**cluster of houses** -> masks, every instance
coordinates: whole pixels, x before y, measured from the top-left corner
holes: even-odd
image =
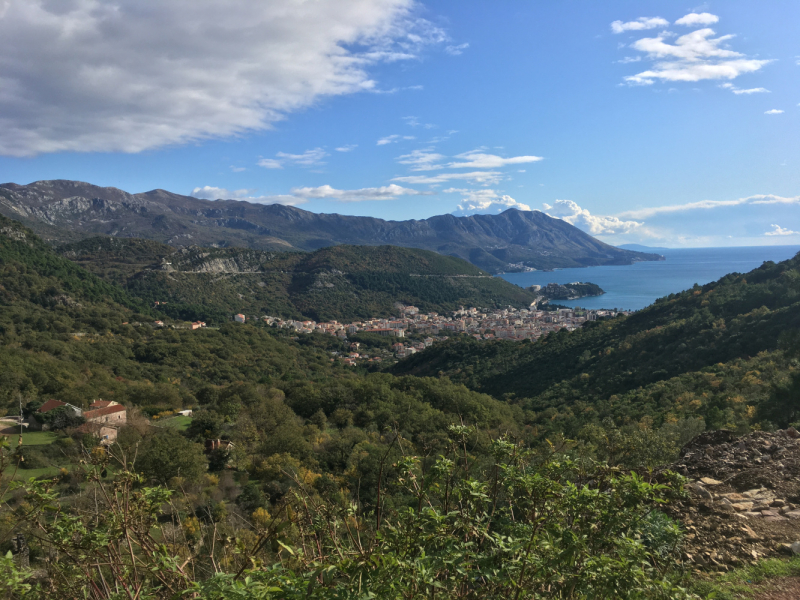
[[[114,401],[96,400],[85,410],[68,403],[52,399],[45,402],[31,417],[28,422],[28,430],[43,430],[49,428],[45,419],[40,417],[54,410],[62,408],[72,415],[83,418],[84,422],[81,428],[87,432],[93,433],[100,438],[103,444],[111,444],[116,440],[119,427],[127,423],[127,411],[124,406]]]
[[[337,321],[317,322],[310,320],[301,321],[270,316],[261,317],[268,325],[291,329],[298,333],[309,333],[316,332],[335,336],[345,340],[350,335],[358,333],[368,333],[405,339],[407,334],[415,334],[416,338],[426,336],[418,341],[406,343],[398,341],[391,347],[396,357],[403,358],[424,349],[437,341],[447,340],[450,335],[459,334],[470,335],[479,340],[502,339],[515,341],[534,340],[551,332],[563,329],[574,330],[586,322],[630,312],[615,310],[583,310],[579,308],[563,308],[553,311],[509,308],[503,309],[461,308],[446,316],[434,312],[422,314],[416,306],[400,306],[400,317],[389,319],[372,319],[344,324]],[[351,354],[343,359],[348,365],[364,358],[351,346]],[[382,360],[378,357],[371,357],[371,361]]]

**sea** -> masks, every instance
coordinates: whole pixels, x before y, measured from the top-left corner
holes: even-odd
[[[726,274],[735,272],[744,273],[760,266],[766,261],[777,262],[791,258],[800,251],[800,246],[762,246],[748,247],[661,249],[652,251],[665,257],[664,261],[640,262],[631,265],[557,269],[551,272],[540,271],[502,274],[502,278],[522,287],[552,283],[590,282],[599,285],[606,293],[600,296],[567,301],[554,301],[560,305],[593,309],[639,310],[651,304],[658,298],[690,288],[696,283],[702,285],[719,279]]]

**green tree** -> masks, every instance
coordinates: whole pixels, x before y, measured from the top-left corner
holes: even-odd
[[[188,440],[175,430],[168,428],[144,440],[136,462],[136,470],[142,473],[148,478],[164,483],[175,477],[181,477],[190,480],[197,480],[208,469],[208,462],[201,445]]]

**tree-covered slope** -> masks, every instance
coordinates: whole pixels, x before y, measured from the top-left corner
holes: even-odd
[[[61,253],[99,274],[123,285],[130,294],[150,303],[167,303],[163,310],[177,318],[224,322],[231,314],[270,315],[297,318],[348,320],[396,315],[395,303],[414,304],[424,311],[446,312],[462,306],[527,306],[535,299],[535,295],[488,273],[461,259],[424,250],[391,246],[332,246],[311,253],[261,251],[242,248],[187,248],[166,252],[167,247],[150,241],[107,238],[94,238],[60,248]]]
[[[780,263],[767,263],[747,274],[731,274],[717,281],[660,299],[653,305],[629,317],[592,323],[572,333],[561,330],[534,343],[491,342],[481,343],[468,340],[452,340],[445,345],[414,355],[395,366],[392,372],[421,375],[444,374],[475,389],[496,395],[528,399],[526,405],[536,410],[569,406],[581,402],[589,405],[663,381],[714,366],[777,350],[782,333],[800,329],[800,256]]]
[[[32,305],[50,308],[56,306],[75,307],[82,303],[132,309],[140,308],[141,303],[132,298],[123,290],[57,254],[28,229],[17,222],[0,216],[0,302],[8,307],[15,305]]]

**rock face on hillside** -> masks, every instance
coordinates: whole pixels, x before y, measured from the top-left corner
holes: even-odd
[[[684,561],[695,567],[723,571],[764,557],[792,553],[791,545],[800,540],[800,434],[792,428],[774,433],[756,432],[740,437],[729,431],[706,432],[698,436],[683,448],[679,460],[668,468],[690,478],[689,499],[669,508],[670,514],[681,522],[686,531]]]
[[[178,246],[242,246],[265,250],[313,250],[339,244],[368,245],[392,245],[424,249],[464,259],[492,273],[503,272],[513,264],[539,269],[623,264],[662,259],[659,255],[620,249],[601,242],[566,222],[537,211],[508,210],[501,214],[461,217],[442,215],[423,220],[389,221],[374,218],[314,213],[289,206],[256,204],[232,200],[209,201],[158,190],[136,194],[75,181],[55,180],[35,182],[29,185],[0,184],[0,213],[22,222],[44,238],[52,241],[69,242],[97,235],[146,238]]]

